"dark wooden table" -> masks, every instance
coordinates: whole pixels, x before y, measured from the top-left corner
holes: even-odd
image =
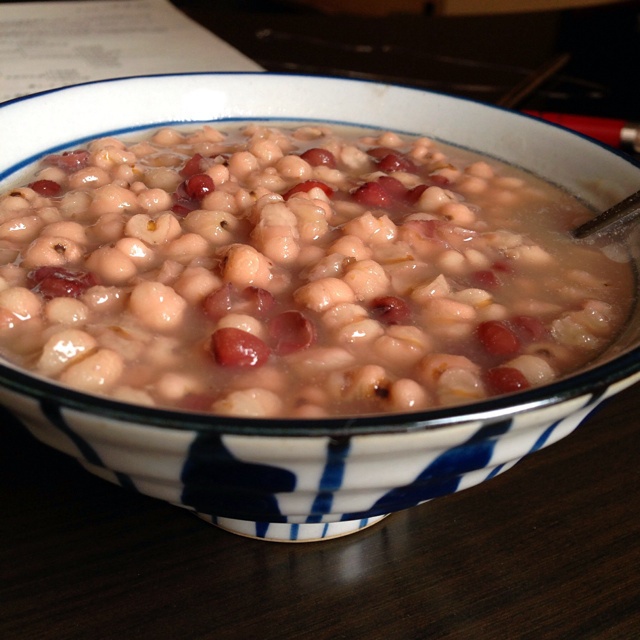
[[[640,398],[637,386],[620,394],[568,438],[526,459],[505,474],[475,488],[390,517],[363,533],[322,543],[278,544],[241,538],[209,526],[188,513],[155,500],[135,495],[91,476],[70,459],[37,443],[6,416],[0,414],[0,639],[191,639],[286,640],[298,638],[368,640],[485,639],[634,639],[640,637]],[[218,15],[202,3],[184,2],[184,9],[272,69],[292,61],[311,66],[313,55],[358,73],[388,73],[381,60],[371,56],[364,65],[354,54],[330,59],[313,52],[264,53],[265,41],[255,41],[256,28],[310,30],[309,14],[274,11],[260,15],[228,10]],[[593,114],[617,104],[623,118],[631,106],[613,80],[578,76],[584,84],[604,86],[602,98],[570,96],[566,104],[580,103]],[[356,36],[388,41],[390,25],[413,25],[404,32],[415,38],[422,28],[433,31],[433,20],[420,18],[364,21]],[[355,37],[349,27],[360,23],[356,18],[343,21],[321,16],[316,22]],[[523,65],[534,66],[550,52],[525,52]],[[579,68],[579,56],[557,82],[567,85]],[[411,65],[404,71],[419,83],[430,78]],[[494,40],[475,55],[492,57],[499,47]],[[556,100],[548,87],[531,98],[543,102]]]

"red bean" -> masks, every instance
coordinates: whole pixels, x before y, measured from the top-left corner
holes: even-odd
[[[220,288],[212,292],[203,299],[202,306],[204,311],[207,316],[214,320],[218,320],[230,312],[233,306],[232,299],[232,285],[229,282]]]
[[[205,315],[216,321],[241,306],[242,313],[249,313],[259,317],[266,317],[275,305],[275,299],[269,291],[258,287],[250,286],[239,292],[231,283],[227,283],[204,298],[202,305]]]
[[[171,211],[177,215],[183,217],[192,211],[198,209],[203,198],[208,194],[215,190],[215,185],[212,178],[208,174],[198,173],[185,179],[177,188],[173,195],[174,202]]]
[[[190,199],[184,198],[176,198],[173,205],[170,210],[175,214],[180,217],[184,217],[192,211],[198,209],[198,202]]]
[[[389,176],[382,176],[378,178],[377,182],[393,199],[403,200],[406,198],[408,191],[406,187],[397,179]]]
[[[200,153],[196,153],[186,162],[183,168],[179,172],[182,177],[187,178],[202,172],[204,168],[202,164],[204,157]]]
[[[494,271],[497,271],[502,273],[509,274],[513,273],[514,269],[513,270],[513,265],[510,261],[506,260],[498,260],[493,263],[491,267]]]
[[[448,223],[434,219],[428,219],[424,220],[420,219],[415,220],[409,220],[404,222],[402,226],[412,229],[424,238],[432,239],[436,239],[440,241],[443,241],[439,234],[439,229]]]
[[[45,164],[58,167],[67,173],[72,173],[87,166],[89,162],[89,152],[85,150],[73,150],[75,151],[65,152],[61,154],[53,154],[45,157],[43,161]]]
[[[424,191],[428,188],[428,185],[422,184],[414,187],[407,192],[405,199],[408,204],[413,204],[417,203],[421,196]]]
[[[242,294],[243,299],[249,303],[255,316],[264,317],[272,310],[276,303],[274,296],[268,290],[253,286],[245,288]]]
[[[38,292],[47,300],[59,297],[68,297],[77,298],[88,289],[98,284],[98,281],[94,274],[86,271],[75,271],[65,268],[50,266],[45,266],[36,269],[28,274],[28,279],[30,284],[34,291]]]
[[[530,316],[520,315],[511,319],[512,324],[516,330],[520,338],[524,342],[536,342],[542,340],[547,336],[548,332],[547,328],[540,319]]]
[[[402,324],[408,322],[411,317],[411,310],[407,302],[400,298],[393,296],[383,296],[373,300],[371,304],[371,312],[374,318],[387,325]]]
[[[498,287],[502,284],[497,275],[491,270],[479,270],[471,273],[471,281],[474,286],[484,289],[494,289]]]
[[[352,196],[355,201],[367,207],[375,207],[380,208],[389,206],[394,200],[384,187],[377,182],[367,182],[362,185],[352,192]]]
[[[304,315],[300,311],[293,310],[281,313],[270,320],[268,327],[270,337],[274,344],[274,351],[279,355],[286,355],[306,348],[315,342],[316,336],[316,329],[312,322]]]
[[[61,189],[61,185],[55,181],[43,179],[44,180],[38,180],[31,183],[28,186],[40,195],[45,196],[55,196],[59,193]]]
[[[321,188],[329,198],[335,191],[325,183],[317,180],[307,180],[296,185],[287,191],[283,196],[284,200],[288,200],[294,193],[307,192],[314,188]]]
[[[213,166],[218,162],[227,162],[229,156],[226,154],[217,154],[211,157],[206,157],[199,153],[195,153],[185,164],[179,173],[184,178],[189,178],[199,174],[204,174],[208,168]]]
[[[397,153],[391,152],[379,160],[378,165],[379,170],[389,173],[399,171],[413,173],[417,171],[416,165],[409,159]]]
[[[211,336],[210,351],[217,363],[226,367],[258,367],[264,365],[270,356],[270,348],[258,337],[245,331],[231,327],[224,327],[215,331]]]
[[[432,186],[436,186],[445,187],[449,185],[450,181],[447,177],[439,174],[432,174],[429,176],[429,180]]]
[[[334,170],[337,166],[337,162],[333,153],[327,149],[319,148],[312,148],[302,153],[300,157],[312,166],[325,166]]]
[[[386,172],[403,171],[414,173],[418,170],[413,161],[395,150],[387,147],[373,147],[366,152],[377,161],[379,170]]]
[[[367,150],[367,154],[376,160],[380,160],[384,157],[395,151],[388,147],[374,147]]]
[[[488,390],[492,395],[496,395],[513,392],[529,388],[530,384],[522,372],[514,367],[501,366],[487,370],[484,375],[484,381]]]
[[[187,178],[184,183],[184,188],[187,196],[191,199],[199,201],[203,199],[207,194],[215,190],[215,185],[212,178],[207,174],[199,173]]]
[[[203,393],[191,393],[184,396],[178,403],[180,409],[189,411],[204,412],[209,411],[214,401],[214,397],[211,395]]]
[[[496,356],[502,356],[513,355],[519,351],[521,345],[519,340],[515,333],[505,322],[497,320],[490,320],[479,324],[477,328],[477,337],[487,353]]]

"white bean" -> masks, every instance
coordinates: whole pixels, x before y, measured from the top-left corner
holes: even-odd
[[[377,338],[372,347],[373,351],[379,359],[392,368],[399,368],[412,367],[426,354],[433,349],[432,339],[419,328],[414,326],[392,325],[387,328],[385,334]]]
[[[468,358],[464,356],[441,353],[433,353],[425,356],[420,362],[417,369],[418,377],[419,381],[428,387],[435,388],[443,374],[449,370],[467,370],[479,375],[480,367]]]
[[[337,341],[342,344],[358,346],[367,345],[384,334],[384,328],[378,321],[369,318],[365,318],[342,326],[337,333]]]
[[[350,286],[338,278],[328,277],[319,279],[302,286],[294,292],[294,298],[298,304],[302,305],[317,312],[325,311],[337,304],[355,302],[356,298],[354,293]]]
[[[43,266],[61,266],[78,263],[84,257],[84,251],[83,247],[65,237],[47,236],[36,238],[24,252],[22,265],[27,268],[31,268]]]
[[[327,219],[326,209],[318,204],[319,200],[311,200],[308,198],[294,197],[289,200],[288,205],[289,209],[294,213],[296,220],[296,225],[300,239],[304,242],[314,242],[324,237],[329,232],[329,225]]]
[[[345,273],[342,278],[343,282],[349,285],[355,294],[356,300],[361,301],[368,302],[387,293],[390,287],[390,280],[382,266],[374,260],[362,260],[351,264],[347,265]]]
[[[345,145],[340,152],[339,159],[341,163],[351,170],[362,172],[366,170],[367,168],[372,166],[372,162],[367,153],[352,145]]]
[[[252,389],[233,391],[221,399],[214,402],[211,408],[213,412],[221,415],[225,415],[247,417],[273,417],[280,414],[283,405],[282,401],[278,395],[265,389],[256,388]]]
[[[505,251],[505,257],[517,261],[520,266],[525,266],[537,269],[544,266],[545,267],[554,264],[555,260],[548,252],[541,247],[536,245],[522,245]]]
[[[260,166],[257,157],[249,151],[238,151],[240,152],[233,153],[229,159],[228,166],[230,175],[239,181],[243,181],[249,177],[249,175],[259,170]]]
[[[92,199],[88,210],[95,215],[102,215],[106,213],[117,213],[122,211],[133,212],[139,210],[139,205],[135,196],[126,188],[113,184],[109,184],[97,188],[92,194]]]
[[[111,178],[109,172],[102,168],[94,166],[90,166],[76,171],[68,177],[68,188],[75,190],[88,189],[94,189],[111,183]]]
[[[183,224],[184,229],[191,232],[200,234],[204,238],[213,245],[219,246],[233,242],[235,234],[240,226],[239,220],[232,214],[226,211],[213,211],[198,209],[189,213],[185,218]]]
[[[170,259],[185,265],[191,263],[198,257],[204,257],[209,255],[209,244],[205,238],[198,234],[194,233],[185,233],[169,243],[165,251],[166,258]]]
[[[369,364],[353,368],[346,371],[333,374],[329,377],[328,384],[330,393],[338,399],[356,401],[384,399],[388,396],[391,382],[384,367]]]
[[[503,366],[515,368],[523,374],[530,384],[535,385],[545,384],[551,382],[556,378],[556,374],[551,366],[546,360],[541,357],[528,354],[523,354],[505,363]]]
[[[98,285],[88,289],[81,297],[82,300],[90,310],[103,314],[115,314],[124,310],[127,298],[121,288],[113,286]]]
[[[84,226],[74,221],[65,221],[67,220],[50,223],[46,225],[41,232],[41,236],[51,236],[68,238],[70,240],[79,245],[86,245],[88,241]]]
[[[313,174],[313,170],[310,164],[299,156],[289,155],[279,159],[275,165],[276,169],[283,178],[294,179],[297,181],[302,181],[310,179]]]
[[[163,127],[156,132],[151,138],[151,141],[159,145],[168,147],[179,144],[184,140],[184,135],[175,129],[168,127]]]
[[[183,322],[187,307],[187,302],[171,287],[156,282],[144,281],[133,288],[129,302],[129,309],[144,326],[157,331],[172,331],[179,327]]]
[[[236,328],[261,338],[262,339],[266,339],[266,330],[263,324],[256,318],[250,315],[237,313],[229,313],[221,318],[216,325],[216,329],[227,328]]]
[[[162,188],[149,188],[137,193],[137,200],[139,207],[149,214],[154,214],[168,210],[172,207],[173,202],[170,194]]]
[[[174,289],[192,306],[197,306],[212,292],[218,289],[222,286],[222,281],[209,269],[202,267],[195,266],[193,267],[187,267],[173,285]]]
[[[89,241],[97,244],[116,243],[122,236],[126,221],[125,216],[121,213],[113,213],[111,214],[105,214],[100,216],[95,223],[87,228],[87,237]]]
[[[468,225],[473,224],[476,220],[476,214],[465,204],[458,202],[447,202],[438,210],[438,214],[457,225]]]
[[[399,412],[424,410],[432,404],[432,400],[430,394],[419,384],[415,380],[407,378],[403,378],[393,382],[389,389],[389,393],[388,402],[390,410]]]
[[[328,249],[328,253],[337,253],[360,260],[364,260],[370,258],[372,254],[372,250],[366,245],[360,237],[346,234],[337,239]]]
[[[136,388],[129,386],[120,386],[110,391],[110,397],[117,401],[151,407],[156,405],[156,403],[146,390]]]
[[[52,324],[81,325],[85,323],[89,316],[89,310],[86,304],[77,299],[64,297],[50,299],[45,305],[44,311],[47,321]]]
[[[485,397],[486,393],[479,373],[468,369],[457,369],[451,368],[443,372],[438,381],[437,388],[437,394],[440,404],[453,406],[467,403],[479,400]]]
[[[306,376],[315,375],[321,372],[336,370],[352,365],[355,361],[355,357],[345,349],[341,347],[311,347],[295,352],[286,357],[286,361],[297,374],[301,376]]]
[[[255,286],[269,290],[273,279],[271,261],[261,253],[249,245],[236,243],[225,247],[218,254],[222,261],[221,270],[223,280],[243,289],[248,286]]]
[[[40,316],[42,309],[42,305],[40,297],[25,287],[16,286],[6,288],[0,292],[0,308],[5,309],[15,316],[18,320],[27,320]]]
[[[355,219],[348,222],[344,225],[343,230],[347,234],[354,235],[360,238],[364,242],[370,245],[381,244],[393,241],[397,235],[397,226],[390,220],[386,214],[376,218],[372,213],[367,211]]]
[[[421,317],[422,321],[430,330],[433,335],[449,339],[461,339],[470,335],[473,330],[473,323],[477,317],[477,312],[473,306],[448,298],[437,297],[430,300],[424,305]]]
[[[144,241],[131,237],[123,237],[115,243],[115,248],[130,259],[142,272],[152,267],[156,262],[156,256],[154,250],[147,245]]]
[[[238,213],[238,204],[234,194],[219,189],[208,193],[201,201],[201,207],[206,210],[215,211],[222,211],[233,214]]]
[[[36,365],[37,370],[45,375],[55,376],[59,374],[69,366],[92,353],[97,348],[97,342],[94,337],[85,331],[74,329],[68,329],[57,332],[46,341]]]
[[[258,160],[262,166],[267,166],[276,164],[279,160],[283,158],[283,152],[279,145],[275,141],[267,139],[260,139],[249,145],[249,150]]]
[[[109,246],[104,246],[97,249],[90,254],[86,260],[86,265],[98,278],[100,282],[106,285],[123,285],[131,280],[137,273],[137,268],[135,262],[128,256],[116,248]]]
[[[43,226],[41,218],[36,215],[15,217],[0,224],[0,240],[5,240],[18,243],[29,242],[36,238]]]
[[[343,254],[337,253],[330,253],[322,258],[318,259],[312,261],[312,267],[308,270],[301,273],[307,281],[311,281],[331,277],[342,278],[346,267],[354,260],[351,258],[346,258]],[[306,258],[307,251],[303,252]]]
[[[69,367],[62,372],[59,378],[61,382],[83,391],[97,393],[105,393],[117,383],[124,370],[124,363],[122,357],[117,353],[107,349],[99,349],[97,352],[90,354],[85,358],[76,363],[72,363]]]
[[[180,223],[172,213],[166,212],[153,219],[147,214],[137,214],[131,217],[125,225],[124,232],[126,236],[133,237],[143,241],[152,246],[164,244],[180,236],[182,232]]]
[[[323,325],[330,329],[338,329],[358,321],[369,317],[369,312],[363,307],[359,305],[351,303],[341,303],[331,307],[322,314],[322,321]]]
[[[455,202],[456,198],[450,191],[437,186],[431,186],[422,193],[418,201],[418,207],[423,211],[430,212],[434,212],[441,208],[444,205],[451,202]]]
[[[159,395],[168,400],[177,401],[192,393],[195,394],[204,392],[205,388],[200,379],[196,376],[183,373],[173,372],[170,371],[163,374],[158,380],[155,385],[155,389]]]

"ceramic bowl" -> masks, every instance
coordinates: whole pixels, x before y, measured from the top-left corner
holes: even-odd
[[[627,328],[596,365],[550,385],[468,405],[413,414],[326,420],[251,420],[137,407],[64,389],[4,362],[0,364],[0,401],[41,441],[74,457],[92,473],[130,489],[179,505],[232,532],[263,539],[286,541],[319,540],[355,532],[390,514],[488,480],[526,456],[571,433],[602,401],[640,379],[640,321],[637,309]],[[628,195],[640,186],[640,167],[618,153],[565,130],[522,115],[472,101],[409,88],[352,80],[259,73],[237,74],[210,73],[127,78],[79,85],[8,102],[0,106],[0,179],[4,185],[17,181],[35,160],[45,154],[72,147],[96,137],[180,123],[232,120],[317,120],[418,133],[484,153],[520,166],[575,193],[597,211]]]

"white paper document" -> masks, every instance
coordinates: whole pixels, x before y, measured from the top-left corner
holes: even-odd
[[[0,4],[0,101],[66,85],[101,79],[143,74],[209,71],[261,71],[259,66],[223,40],[189,18],[167,0],[82,0],[62,2],[25,2]]]

